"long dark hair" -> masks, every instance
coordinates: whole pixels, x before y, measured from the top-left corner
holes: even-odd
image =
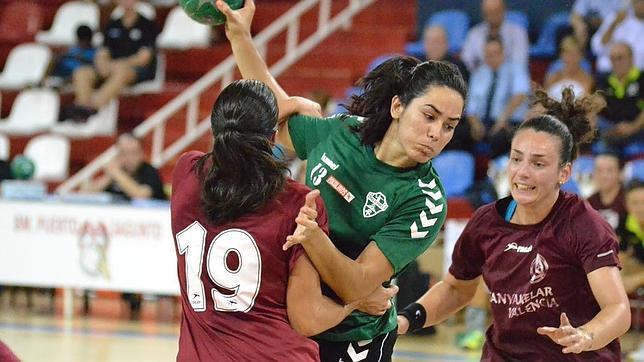
[[[562,92],[561,102],[551,98],[545,91],[540,89],[535,92],[533,104],[544,106],[545,114],[534,117],[522,123],[515,134],[524,129],[532,129],[550,134],[559,138],[561,142],[560,158],[562,166],[575,160],[578,155],[580,145],[591,142],[595,135],[595,128],[591,120],[606,104],[602,97],[597,94],[593,94],[575,99],[574,92],[571,87],[566,87]]]
[[[256,80],[240,80],[232,83],[223,90],[214,104],[211,116],[211,124],[214,140],[212,152],[203,156],[194,166],[202,178],[201,189],[201,198],[202,206],[210,222],[218,224],[257,210],[263,206],[285,187],[287,165],[273,157],[271,138],[274,134],[278,116],[277,100],[271,90],[264,84]]]
[[[421,63],[418,59],[407,56],[396,56],[385,61],[370,72],[357,83],[365,91],[361,94],[352,96],[351,102],[347,107],[350,114],[365,117],[364,121],[353,129],[360,134],[363,145],[374,145],[382,140],[392,121],[390,110],[393,97],[397,95],[404,107],[414,99],[424,94],[432,86],[445,86],[458,92],[465,100],[467,96],[467,86],[458,68],[453,64],[441,61],[427,61]]]

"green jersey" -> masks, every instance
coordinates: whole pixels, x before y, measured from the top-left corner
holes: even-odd
[[[397,168],[384,163],[377,159],[372,146],[362,145],[359,134],[349,129],[362,121],[358,117],[336,116],[325,119],[296,116],[290,118],[288,125],[291,139],[299,158],[308,160],[306,182],[309,187],[319,189],[328,213],[331,240],[342,253],[355,260],[370,242],[374,241],[389,261],[396,275],[427,249],[436,238],[446,216],[446,202],[444,190],[437,174],[430,162],[413,168]],[[392,308],[381,318],[355,311],[340,324],[317,337],[331,341],[355,341],[371,339],[396,328],[396,308]],[[338,298],[329,288],[324,286],[324,294]]]

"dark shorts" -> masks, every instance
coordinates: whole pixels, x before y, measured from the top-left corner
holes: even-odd
[[[368,362],[390,362],[392,359],[393,349],[397,336],[395,329],[387,333],[379,336],[371,340],[363,341],[351,341],[333,342],[315,339],[319,346],[320,358],[321,362],[336,362],[340,361],[347,362],[355,361]]]
[[[134,68],[136,75],[134,82],[131,84],[137,84],[144,81],[148,81],[154,79],[156,74],[156,67],[154,63],[145,67],[136,67]]]
[[[150,65],[146,66],[138,66],[134,67],[135,75],[135,80],[129,85],[134,85],[142,82],[151,80],[155,78],[156,74],[156,61],[153,61]],[[96,86],[100,86],[105,82],[105,78],[103,78],[99,75],[97,69],[93,68],[98,78],[97,79]]]

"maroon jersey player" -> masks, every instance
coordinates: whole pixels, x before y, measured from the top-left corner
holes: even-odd
[[[337,324],[356,308],[357,303],[342,306],[321,295],[318,275],[302,249],[282,252],[282,244],[295,228],[294,220],[309,190],[284,177],[285,165],[273,158],[271,152],[271,137],[277,121],[277,108],[275,98],[269,89],[258,81],[245,80],[233,83],[223,90],[214,106],[211,121],[215,139],[212,153],[190,152],[179,158],[173,177],[173,196],[171,202],[172,229],[175,236],[179,279],[183,311],[177,361],[318,361],[319,357],[317,344],[303,336],[317,334]],[[319,214],[318,222],[326,226],[326,215],[324,211]],[[380,313],[384,313],[388,301],[383,303]]]
[[[576,156],[579,143],[585,141],[593,132],[587,116],[602,106],[603,102],[594,95],[576,101],[571,90],[565,89],[561,103],[551,99],[542,91],[537,91],[537,102],[544,106],[547,114],[536,116],[524,122],[513,136],[508,175],[512,195],[477,210],[463,232],[455,247],[449,272],[444,279],[417,301],[404,309],[399,316],[399,333],[440,322],[464,306],[473,296],[481,276],[489,289],[493,320],[487,332],[482,357],[483,361],[586,361],[620,361],[620,349],[617,338],[628,330],[630,322],[628,302],[619,274],[618,243],[612,228],[588,203],[574,195],[560,191],[560,187],[570,176],[572,162]]]
[[[8,346],[6,346],[1,340],[0,343],[0,361],[7,362],[19,362],[20,360],[11,350]]]

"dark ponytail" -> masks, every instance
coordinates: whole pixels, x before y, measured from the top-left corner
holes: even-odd
[[[200,159],[195,166],[202,179],[201,199],[203,208],[210,222],[218,224],[231,220],[244,214],[258,210],[262,207],[284,188],[287,165],[273,157],[271,137],[274,133],[278,115],[278,111],[276,99],[268,87],[256,80],[234,81],[222,91],[214,105],[211,117],[211,125],[214,138],[213,151]]]
[[[407,56],[396,56],[385,61],[370,72],[357,83],[363,90],[362,94],[352,96],[352,102],[347,107],[350,114],[365,117],[364,121],[353,129],[361,135],[362,143],[366,145],[374,145],[382,140],[392,121],[391,110],[392,97],[398,96],[404,106],[408,105],[412,100],[424,94],[432,86],[445,86],[458,92],[465,100],[467,96],[467,87],[461,74],[456,66],[448,62],[434,61],[421,62],[415,58]]]
[[[577,159],[580,144],[591,142],[595,135],[595,128],[590,119],[599,112],[606,104],[602,97],[597,94],[589,95],[576,99],[571,87],[563,88],[561,101],[554,100],[543,90],[539,89],[535,93],[533,105],[541,105],[545,110],[544,114],[530,119],[522,123],[518,130],[531,129],[548,133],[559,138],[561,142],[560,158],[562,166]]]

